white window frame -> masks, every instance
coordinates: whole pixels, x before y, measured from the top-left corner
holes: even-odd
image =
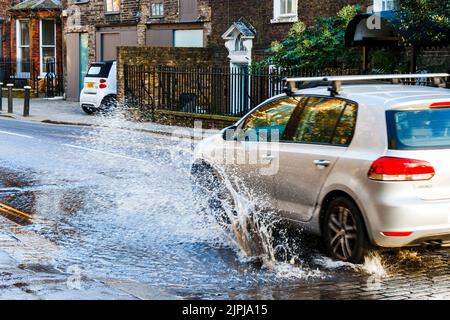
[[[39,41],[40,41],[39,45],[40,53],[39,57],[40,61],[40,73],[41,77],[44,77],[46,73],[44,71],[43,50],[43,48],[53,48],[54,50],[54,58],[55,66],[56,68],[56,58],[57,60],[56,53],[56,21],[53,19],[40,19],[39,24],[39,31],[40,37]],[[53,21],[54,25],[54,45],[43,45],[42,36],[43,35],[42,28],[42,22],[43,20],[48,21]],[[55,74],[57,70],[55,68],[55,72]]]
[[[396,0],[374,0],[373,3],[373,11],[376,12],[386,11],[391,10],[395,10],[396,6]],[[388,9],[388,4],[392,5],[392,9]]]
[[[19,77],[28,77],[30,76],[30,72],[23,72],[22,69],[22,65],[21,63],[23,60],[22,52],[22,48],[30,48],[30,39],[28,40],[29,44],[27,45],[22,45],[22,37],[20,25],[21,22],[25,22],[28,23],[28,34],[30,38],[30,32],[29,19],[19,19],[17,20],[16,21],[16,76]],[[31,64],[31,59],[29,56],[27,62],[28,60]]]
[[[162,2],[151,3],[151,16],[154,17],[160,17],[164,16],[164,12],[165,8],[164,7],[164,3]],[[156,8],[157,7],[159,7],[160,10],[158,11],[161,11],[160,14],[155,14]]]
[[[293,11],[290,13],[281,13],[282,11],[282,5],[286,0],[274,0],[273,17],[273,18],[270,23],[279,23],[294,22],[298,21],[298,0],[292,0],[292,7]]]
[[[197,48],[203,48],[204,46],[204,30],[202,29],[178,29],[173,31],[173,47]],[[186,41],[190,38],[187,37],[186,33],[191,33],[195,37],[190,39],[190,41]],[[177,37],[177,33],[182,34],[184,35]],[[183,41],[177,42],[180,37]],[[196,39],[193,42],[192,39]]]
[[[113,9],[114,5],[113,6],[114,0],[105,0],[104,5],[104,9],[106,14],[116,14],[120,13],[122,1],[121,0],[117,0],[119,1],[119,6],[118,10],[108,10],[108,1],[111,1],[112,8],[109,9]]]

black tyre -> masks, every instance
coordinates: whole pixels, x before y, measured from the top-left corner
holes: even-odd
[[[102,100],[102,102],[100,108],[103,112],[107,112],[115,110],[117,106],[117,101],[116,96],[111,95],[106,97]]]
[[[337,197],[330,202],[327,207],[325,213],[322,227],[325,246],[328,253],[332,258],[353,263],[362,263],[364,258],[368,251],[370,244],[367,235],[365,224],[360,211],[354,202],[345,197]]]
[[[91,107],[82,106],[82,109],[86,114],[91,115],[95,113],[96,111],[97,110]]]
[[[225,226],[223,227],[231,225],[231,220],[229,216],[229,212],[234,213],[234,204],[232,196],[230,192],[225,185],[219,174],[212,168],[206,164],[200,163],[202,164],[193,164],[191,171],[191,180],[194,192],[202,203],[206,204],[207,208],[202,208],[202,209],[211,213],[220,225]]]

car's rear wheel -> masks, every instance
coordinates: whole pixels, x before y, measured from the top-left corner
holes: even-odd
[[[111,95],[104,98],[101,103],[100,109],[105,112],[106,110],[106,112],[114,110],[117,106],[117,101],[116,96],[112,95]]]
[[[345,197],[338,197],[330,201],[326,209],[322,227],[325,245],[329,255],[333,258],[353,263],[361,263],[368,251],[370,243],[368,239],[364,222],[360,210],[353,201]]]
[[[82,109],[86,114],[91,115],[95,113],[96,109],[91,107],[83,106],[82,105]]]

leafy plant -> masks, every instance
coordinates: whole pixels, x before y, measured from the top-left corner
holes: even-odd
[[[262,61],[261,65],[275,65],[286,68],[315,69],[320,69],[338,67],[353,67],[359,60],[359,55],[357,50],[351,49],[345,47],[345,32],[349,22],[360,11],[360,6],[347,5],[340,10],[336,16],[330,17],[321,17],[315,18],[313,24],[309,26],[300,21],[294,24],[290,30],[288,35],[282,42],[273,42],[269,50],[270,56],[266,59]]]
[[[398,10],[397,15],[399,19],[399,29],[407,42],[414,44],[421,44],[425,42],[431,45],[434,43],[448,43],[450,40],[450,1],[446,0],[400,0],[398,4]]]

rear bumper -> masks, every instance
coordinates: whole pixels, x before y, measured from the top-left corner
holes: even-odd
[[[103,99],[103,94],[102,96],[97,93],[98,94],[87,94],[83,92],[81,92],[80,97],[80,107],[84,107],[83,106],[92,108],[97,109],[100,107],[102,99]]]
[[[409,199],[409,201],[403,204],[397,198],[396,204],[390,203],[383,203],[377,206],[377,221],[372,226],[372,239],[375,244],[382,247],[395,247],[414,246],[429,242],[445,243],[450,241],[450,201],[425,201],[418,199]],[[382,233],[386,232],[399,232],[412,233],[407,236],[387,236]]]

